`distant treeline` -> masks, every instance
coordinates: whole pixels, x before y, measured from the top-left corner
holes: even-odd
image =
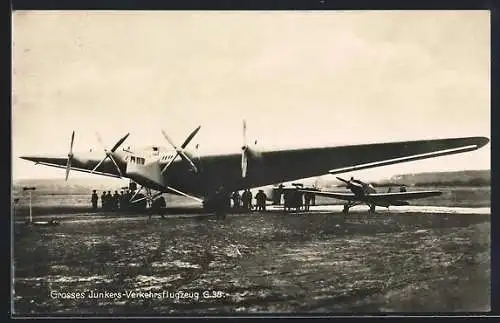
[[[491,185],[491,183],[490,179],[478,178],[472,178],[474,179],[466,180],[462,180],[444,181],[440,181],[421,183],[415,183],[414,186],[471,186],[475,187],[480,186],[486,186]]]

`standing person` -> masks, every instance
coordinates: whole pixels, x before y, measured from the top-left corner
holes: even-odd
[[[98,194],[97,196],[96,190],[93,190],[93,192],[91,198],[92,208],[94,211],[97,210],[98,198]]]
[[[311,194],[311,203],[309,203],[313,206],[317,205],[316,204],[315,201],[316,203],[316,194]],[[316,188],[313,189],[316,191],[318,191],[318,189]]]
[[[106,195],[106,209],[107,211],[111,211],[113,203],[112,201],[113,199],[111,192],[112,191],[108,191]]]
[[[284,186],[281,182],[281,184],[279,184],[278,189],[278,197],[277,202],[278,200],[278,205],[281,205],[281,198],[283,194],[283,190]]]
[[[129,201],[132,196],[129,190],[127,189],[124,194],[123,201],[123,206],[122,206],[124,210],[128,210],[130,205],[130,201]]]
[[[232,196],[233,204],[233,208],[235,209],[239,209],[240,207],[240,199],[241,199],[238,191],[235,191]]]
[[[113,208],[114,210],[118,210],[119,206],[120,196],[116,190],[115,191],[113,197]]]
[[[304,192],[304,207],[305,211],[309,211],[310,204],[311,202],[311,198],[312,194],[310,192],[306,192],[305,194]]]
[[[303,197],[302,192],[299,191],[299,189],[295,188],[293,192],[294,207],[296,208],[296,211],[299,211],[303,205]]]
[[[251,191],[248,189],[246,189],[243,194],[243,203],[245,210],[250,211],[252,210],[252,199],[253,197]]]
[[[284,212],[285,211],[289,211],[291,207],[291,191],[288,189],[287,189],[283,191]]]
[[[124,210],[125,208],[125,198],[123,190],[121,192],[120,190],[119,202],[119,206],[120,210]]]
[[[101,207],[104,212],[106,209],[106,193],[104,190],[101,195]]]
[[[259,190],[255,197],[256,201],[256,207],[258,211],[265,211],[266,207],[266,201],[267,197],[263,190]]]

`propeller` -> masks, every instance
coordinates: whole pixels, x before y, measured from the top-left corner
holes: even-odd
[[[242,177],[245,178],[247,173],[248,159],[247,153],[248,149],[247,143],[246,128],[246,120],[243,120],[243,137],[242,156],[241,161]]]
[[[166,133],[163,129],[162,134],[172,147],[176,150],[176,154],[162,170],[163,174],[178,156],[180,156],[184,161],[188,162],[191,168],[197,173],[198,171],[197,167],[195,165],[189,157],[185,154],[184,150],[185,148],[199,131],[201,127],[201,125],[194,129],[189,135],[179,149]]]
[[[73,156],[73,145],[74,141],[75,131],[73,131],[72,134],[70,144],[70,149],[68,154],[68,158],[66,166],[66,173],[65,180],[67,181],[71,167]]]
[[[349,181],[346,180],[342,178],[338,177],[336,177],[338,180],[343,182],[347,184],[349,184]]]
[[[109,158],[112,161],[116,168],[120,176],[121,177],[122,177],[122,173],[120,169],[113,156],[113,154],[123,143],[128,137],[131,133],[128,133],[123,137],[117,141],[110,151],[108,151],[102,141],[102,139],[99,134],[100,133],[96,133],[97,138],[99,142],[103,147],[106,155],[94,168],[90,173],[93,173],[105,160]]]

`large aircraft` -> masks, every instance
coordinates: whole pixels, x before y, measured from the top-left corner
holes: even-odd
[[[315,194],[321,196],[329,197],[347,201],[343,210],[344,214],[348,213],[350,208],[356,205],[367,204],[370,208],[370,212],[374,214],[376,205],[384,207],[409,205],[408,199],[418,199],[442,195],[442,192],[438,191],[392,192],[382,193],[378,193],[372,184],[366,183],[360,180],[355,179],[351,177],[349,181],[339,177],[336,178],[345,183],[347,188],[351,190],[351,193],[320,191],[300,190],[301,192]]]
[[[137,192],[146,190],[145,198],[151,202],[163,193],[171,193],[186,196],[202,203],[207,210],[216,211],[226,207],[219,202],[228,192],[323,175],[329,173],[348,172],[354,170],[410,160],[428,158],[476,150],[490,142],[487,137],[470,137],[353,145],[297,149],[261,151],[254,145],[248,145],[246,141],[246,124],[243,120],[243,145],[240,153],[198,155],[197,149],[189,151],[186,148],[199,131],[201,126],[194,129],[180,146],[176,145],[162,129],[163,135],[172,148],[149,146],[138,149],[119,149],[128,137],[129,133],[119,139],[111,149],[104,148],[104,152],[73,152],[75,132],[72,132],[68,156],[25,156],[19,157],[43,165],[66,169],[66,181],[71,170],[119,178],[127,178],[141,186]],[[130,202],[139,202],[134,195]],[[102,145],[101,137],[97,136],[99,141]]]

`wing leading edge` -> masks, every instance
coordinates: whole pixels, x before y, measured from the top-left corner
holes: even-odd
[[[315,194],[321,196],[333,198],[350,201],[365,200],[375,202],[386,202],[416,199],[426,198],[431,197],[443,195],[441,191],[424,191],[406,192],[384,193],[373,193],[368,195],[362,196],[356,196],[355,194],[351,193],[330,192],[324,191],[300,190],[302,192]]]

